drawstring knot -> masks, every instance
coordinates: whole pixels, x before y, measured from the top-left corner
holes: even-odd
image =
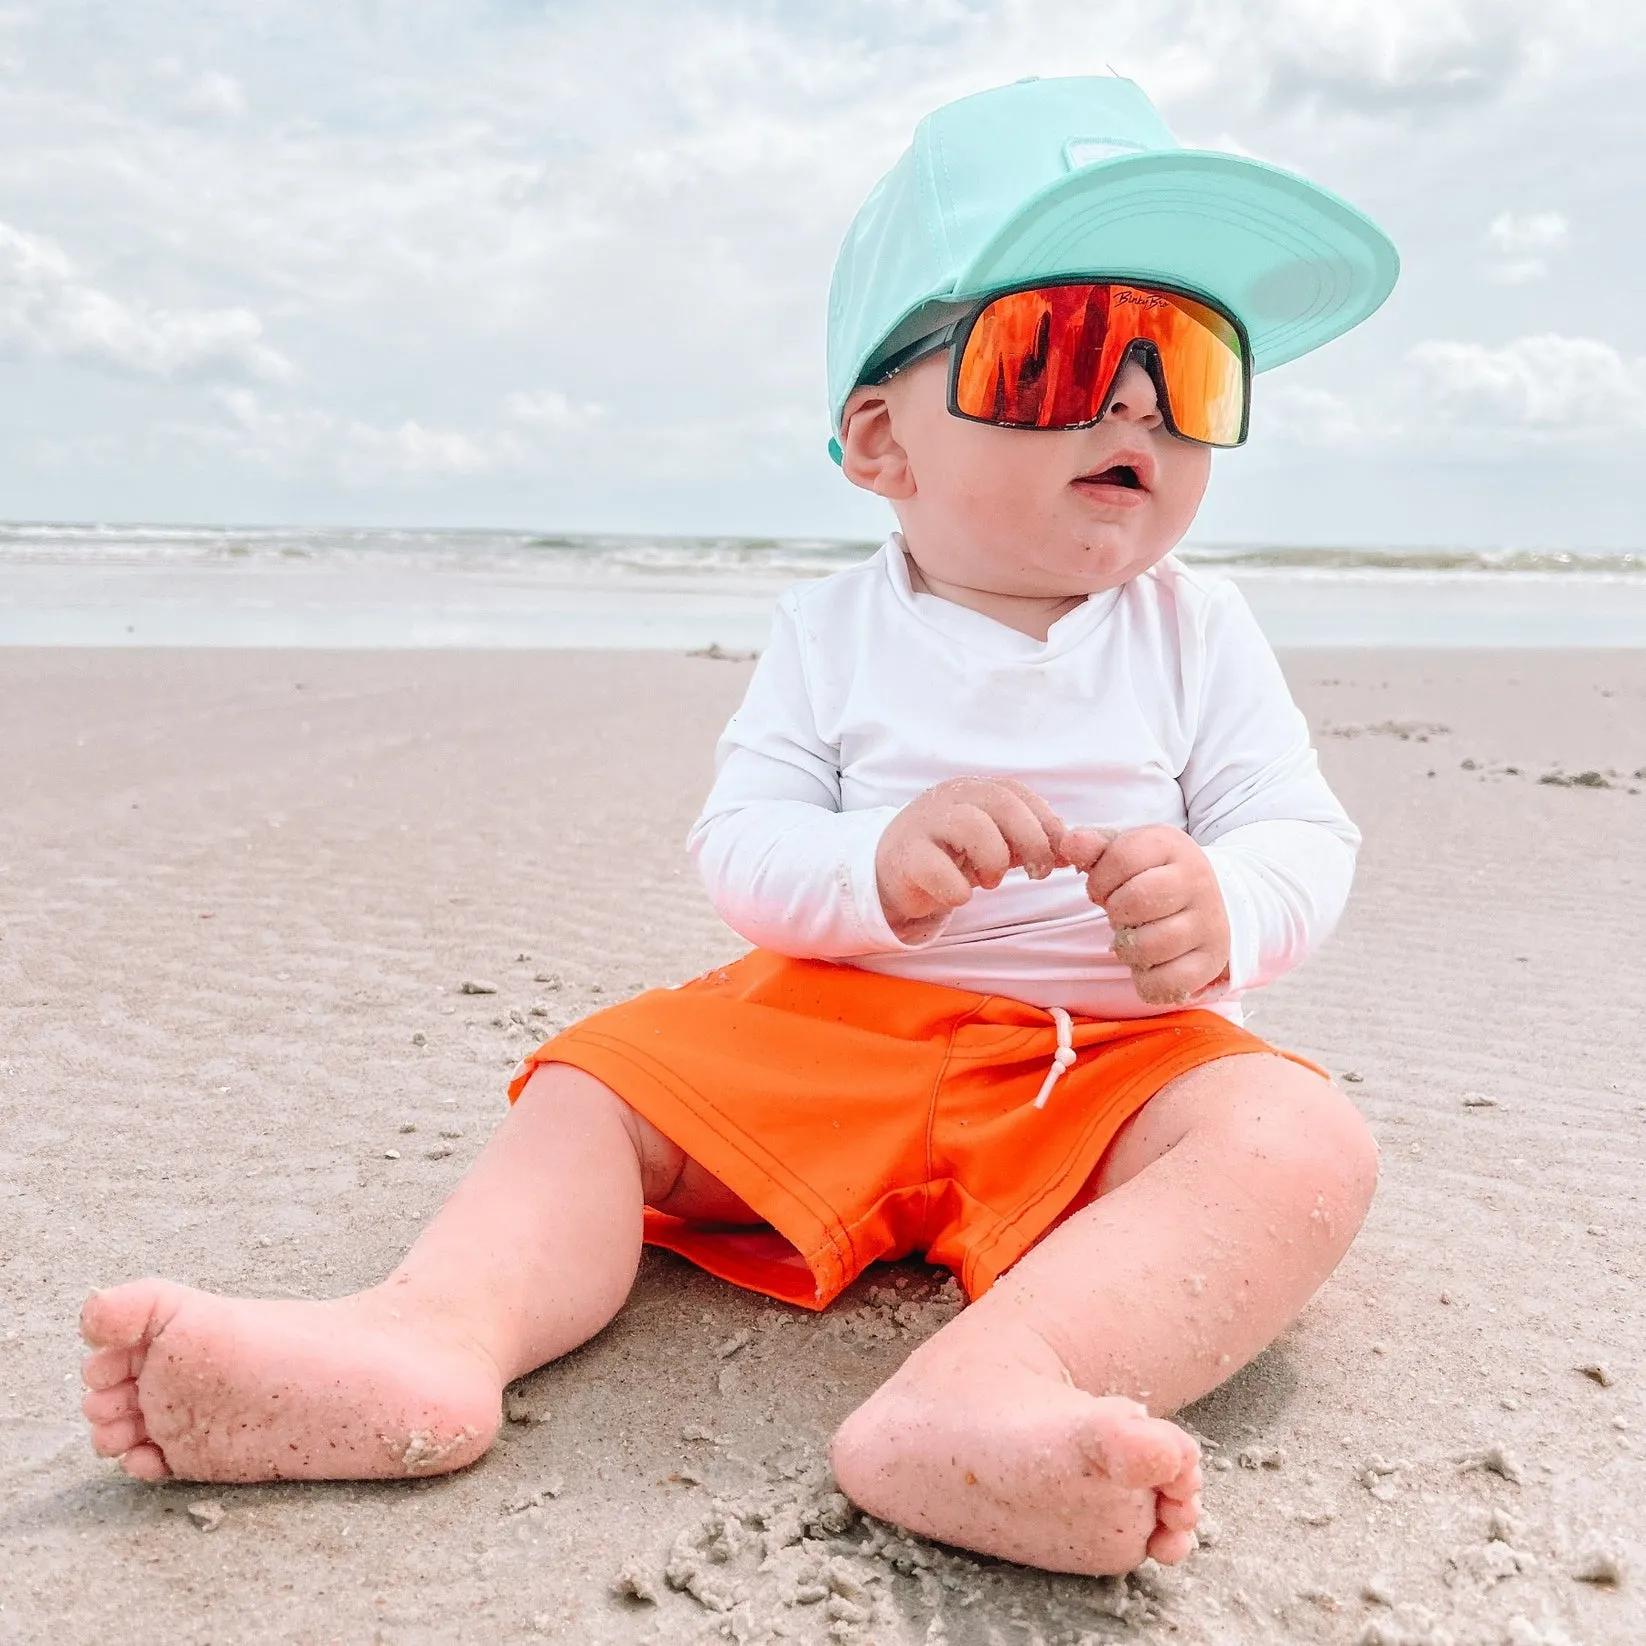
[[[1033,1105],[1037,1110],[1045,1107],[1053,1087],[1063,1072],[1075,1063],[1077,1055],[1072,1045],[1072,1023],[1069,1013],[1061,1007],[1052,1007],[1048,1009],[1056,1025],[1057,1045],[1051,1065]]]

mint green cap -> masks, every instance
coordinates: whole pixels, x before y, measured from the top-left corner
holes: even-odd
[[[832,426],[837,433],[845,401],[881,357],[940,326],[988,293],[1057,278],[1109,277],[1166,283],[1200,293],[1235,314],[1248,329],[1255,372],[1278,366],[1321,346],[1373,314],[1393,288],[1400,264],[1393,243],[1375,223],[1333,193],[1289,171],[1228,152],[1182,148],[1138,85],[1118,76],[1026,80],[948,103],[919,122],[911,146],[870,193],[845,236],[834,270],[828,308],[827,368]]]

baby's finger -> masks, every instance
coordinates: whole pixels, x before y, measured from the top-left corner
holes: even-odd
[[[1115,831],[1084,827],[1065,829],[1058,851],[1061,866],[1073,867],[1083,874],[1090,872],[1115,836]]]
[[[926,839],[911,843],[894,868],[898,879],[927,902],[928,907],[914,911],[920,915],[963,906],[971,896],[972,884],[944,847],[934,840]]]
[[[1063,841],[1068,831],[1064,822],[1035,790],[1019,778],[1008,778],[999,780],[1004,786],[1019,797],[1038,821],[1050,849],[1050,859],[1046,874],[1063,865],[1061,854]]]
[[[1012,865],[1011,851],[993,817],[981,805],[968,803],[949,806],[932,822],[929,836],[945,850],[971,885],[992,889],[997,886]]]
[[[1164,866],[1176,861],[1176,848],[1180,833],[1163,826],[1148,826],[1118,833],[1088,875],[1088,892],[1094,902],[1106,906],[1113,893],[1128,881],[1147,870]],[[1123,923],[1139,923],[1134,920]]]
[[[1121,925],[1114,929],[1113,950],[1117,958],[1134,971],[1157,968],[1195,951],[1202,935],[1199,921],[1191,914],[1178,914],[1168,918],[1133,927]]]
[[[1178,915],[1190,907],[1192,896],[1185,876],[1177,865],[1166,865],[1147,869],[1131,877],[1100,901],[1112,924],[1117,927],[1139,927]]]
[[[1148,1005],[1182,1005],[1218,976],[1221,968],[1212,966],[1212,957],[1198,949],[1162,965],[1134,973],[1134,984],[1140,998]]]
[[[1062,824],[1039,797],[1016,781],[1001,781],[979,796],[975,802],[993,820],[1009,851],[1011,863],[1024,867],[1032,879],[1046,878],[1057,866],[1057,844],[1064,832]]]

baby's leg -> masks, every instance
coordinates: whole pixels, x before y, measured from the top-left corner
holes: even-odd
[[[427,1474],[463,1467],[487,1450],[498,1428],[504,1384],[585,1341],[609,1322],[628,1294],[640,1259],[643,1199],[677,1208],[689,1162],[598,1081],[566,1065],[542,1066],[459,1186],[390,1278],[367,1292],[329,1302],[233,1300],[151,1278],[96,1293],[84,1306],[86,1412],[96,1450],[141,1479],[369,1478]]]
[[[1136,1566],[1146,1553],[1169,1563],[1192,1549],[1200,1478],[1195,1445],[1166,1415],[1219,1385],[1281,1332],[1335,1267],[1364,1219],[1377,1178],[1376,1147],[1352,1105],[1330,1084],[1283,1058],[1249,1053],[1203,1065],[1165,1087],[1124,1130],[1104,1165],[1099,1198],[1051,1233],[982,1298],[915,1352],[895,1376],[845,1421],[834,1442],[831,1460],[843,1491],[875,1515],[946,1542],[1053,1570],[1116,1574]]]

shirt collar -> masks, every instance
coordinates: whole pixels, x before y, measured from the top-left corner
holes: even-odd
[[[892,532],[879,554],[898,601],[917,620],[959,641],[998,656],[1038,661],[1062,654],[1099,628],[1119,603],[1123,586],[1096,592],[1051,624],[1044,642],[984,614],[929,593],[915,591],[910,581],[905,542],[900,532]]]

